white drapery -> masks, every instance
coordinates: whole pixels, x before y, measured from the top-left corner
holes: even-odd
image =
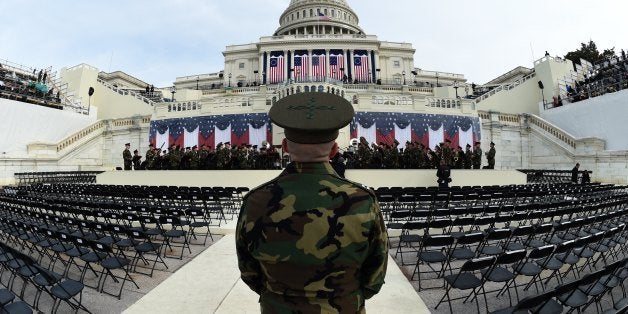
[[[254,126],[250,124],[248,125],[249,131],[249,144],[253,145],[257,145],[261,147],[262,142],[267,140],[267,124],[265,123],[264,125],[259,128],[252,127]]]
[[[231,142],[231,125],[228,126],[228,127],[223,130],[220,130],[216,125],[214,128],[215,140],[214,147],[216,147],[219,143],[223,143]]]
[[[199,136],[199,127],[196,128],[196,129],[191,132],[188,132],[188,131],[184,129],[184,145],[185,147],[189,147],[198,146]]]
[[[368,143],[376,143],[376,123],[375,123],[369,128],[365,128],[358,123],[358,140],[360,137],[364,137]]]
[[[410,141],[412,140],[411,133],[411,124],[408,124],[406,128],[402,129],[395,123],[394,125],[395,139],[400,143],[399,148],[405,148],[406,146],[406,142]]]
[[[458,126],[459,142],[459,146],[463,148],[463,151],[468,143],[470,145],[473,147],[473,127],[471,126],[466,132],[464,131],[459,127]]]
[[[435,147],[441,143],[444,142],[444,128],[442,124],[441,125],[439,129],[435,131],[428,127],[429,137],[429,147],[433,150],[435,150]]]
[[[156,140],[155,145],[156,143],[156,148],[163,150],[164,150],[168,149],[169,145],[169,129],[168,129],[162,134],[157,131],[156,134]]]

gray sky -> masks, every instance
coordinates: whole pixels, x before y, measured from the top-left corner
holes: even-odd
[[[133,0],[85,1],[73,0],[1,0],[0,5],[0,59],[38,68],[51,66],[55,69],[86,63],[108,72],[120,70],[160,87],[169,86],[179,76],[216,72],[223,69],[222,52],[226,45],[258,42],[259,37],[272,35],[278,25],[279,16],[288,5],[290,0]],[[367,34],[376,35],[383,41],[411,42],[416,50],[414,66],[427,70],[463,73],[470,82],[483,83],[518,66],[532,67],[532,59],[541,57],[547,49],[552,55],[563,55],[591,39],[597,43],[599,49],[615,47],[616,51],[628,48],[627,23],[624,16],[628,8],[626,0],[474,0],[425,1],[413,0],[347,0],[360,18],[360,25]]]

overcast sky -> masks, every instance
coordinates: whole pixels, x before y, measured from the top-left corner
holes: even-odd
[[[226,45],[256,43],[260,37],[272,35],[278,26],[279,16],[288,5],[290,0],[119,0],[97,1],[63,0],[0,0],[0,59],[38,68],[51,66],[55,69],[86,63],[107,72],[121,70],[159,87],[171,86],[176,77],[221,71],[224,63],[222,53]],[[563,56],[567,52],[578,48],[581,43],[593,39],[600,48],[628,49],[627,23],[628,1],[622,0],[460,0],[438,1],[408,0],[347,0],[360,19],[360,25],[367,34],[376,35],[383,41],[410,42],[416,50],[415,66],[422,69],[461,73],[471,82],[484,83],[518,66],[532,67],[532,58],[540,58],[547,50],[550,54]]]

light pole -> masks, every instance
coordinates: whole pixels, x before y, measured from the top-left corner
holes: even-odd
[[[403,81],[403,85],[406,85],[406,80],[405,75],[406,75],[405,71],[406,70],[402,71]]]
[[[266,74],[264,70],[262,73],[262,84],[266,84],[266,78],[265,74]]]
[[[255,84],[259,84],[259,74],[258,76],[259,71],[258,70],[254,70],[255,78]]]
[[[454,81],[454,86],[453,86],[455,90],[456,96],[456,100],[458,97],[458,87],[459,89],[458,82],[456,81]]]
[[[372,83],[372,71],[370,70],[369,69],[368,76],[369,74],[368,79],[368,83]]]
[[[377,80],[381,79],[381,75],[380,73],[381,69],[380,68],[376,68],[376,83],[378,82]]]
[[[435,74],[436,78],[436,87],[439,87],[439,74],[438,72]]]
[[[232,73],[229,73],[228,78],[229,78],[228,87],[231,87],[231,83]]]
[[[197,76],[196,83],[196,90],[200,89],[199,88],[199,76]]]
[[[174,85],[173,88],[172,86],[170,90],[172,94],[172,96],[171,101],[174,102],[175,100],[174,95],[176,92],[176,88]]]

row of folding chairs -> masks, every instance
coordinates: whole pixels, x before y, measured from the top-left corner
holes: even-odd
[[[445,293],[436,308],[446,297],[451,309],[451,302],[448,291],[453,288],[461,290],[474,289],[465,299],[465,303],[469,298],[473,301],[481,291],[488,311],[488,303],[485,298],[488,293],[497,292],[497,297],[501,294],[508,293],[509,301],[512,307],[511,285],[514,289],[519,302],[517,279],[521,277],[532,277],[526,285],[524,291],[534,285],[538,293],[537,281],[545,280],[546,286],[553,277],[557,278],[560,285],[565,285],[563,280],[573,269],[590,267],[592,271],[597,272],[591,267],[604,260],[603,266],[612,265],[617,265],[617,263],[607,263],[607,259],[604,255],[622,244],[614,235],[601,234],[591,235],[557,244],[538,247],[527,253],[525,249],[510,251],[506,251],[494,256],[487,256],[466,260],[456,274],[444,275],[447,269],[448,264],[442,259],[440,264],[442,268],[438,272],[443,275],[443,281],[446,288]],[[419,257],[425,261],[433,262],[439,251],[419,252]],[[483,285],[488,282],[501,283],[503,288],[493,291],[486,292]],[[541,278],[543,271],[551,271],[547,277]],[[580,273],[574,271],[574,278],[583,278]],[[565,272],[559,273],[565,266],[569,266]],[[582,259],[586,259],[582,265],[577,264]],[[474,273],[479,271],[479,279]],[[626,227],[622,224],[621,231]],[[622,265],[626,261],[620,261]]]
[[[595,305],[598,313],[602,310],[601,299],[608,294],[613,300],[613,306],[603,313],[625,313],[628,306],[628,301],[626,297],[624,283],[628,275],[628,258],[610,263],[599,269],[570,282],[558,284],[555,288],[518,300],[514,306],[511,302],[510,307],[491,312],[497,314],[526,313],[563,313],[566,307],[569,313],[574,311],[583,312],[591,305]],[[450,290],[472,291],[466,296],[458,299],[474,301],[480,294],[484,297],[485,311],[490,313],[487,294],[495,291],[486,292],[485,288],[486,282],[495,281],[504,283],[504,287],[497,291],[498,295],[508,289],[508,285],[515,280],[516,275],[504,265],[513,264],[512,269],[516,270],[522,268],[521,264],[516,262],[526,254],[520,250],[506,253],[497,257],[487,257],[470,260],[463,265],[458,273],[445,276],[445,293],[435,308],[446,300],[451,311],[451,301],[455,300],[450,297]],[[623,298],[616,302],[612,290],[619,286],[623,293]],[[478,313],[480,313],[479,301],[476,302]]]
[[[392,243],[392,230],[397,229],[401,230],[397,243],[395,256],[401,255],[401,262],[405,265],[403,256],[407,247],[412,250],[423,236],[433,234],[451,235],[457,240],[467,233],[481,232],[491,239],[498,239],[507,243],[525,242],[529,242],[537,238],[546,237],[550,240],[556,234],[579,234],[581,229],[602,224],[616,218],[623,218],[628,213],[628,209],[605,211],[596,208],[595,211],[555,211],[521,212],[510,215],[480,216],[459,216],[454,219],[439,216],[435,218],[388,223],[389,243]],[[417,218],[415,215],[409,218]]]
[[[460,207],[479,207],[496,206],[500,207],[505,206],[518,207],[530,204],[537,204],[535,205],[547,204],[546,206],[553,204],[559,205],[571,201],[584,199],[607,198],[611,197],[616,198],[628,195],[625,191],[615,191],[610,195],[604,192],[599,192],[584,194],[579,194],[577,198],[573,197],[565,197],[565,195],[552,196],[546,200],[542,198],[524,201],[519,199],[510,197],[496,198],[488,194],[479,195],[477,194],[471,194],[467,195],[455,194],[450,195],[446,194],[426,195],[421,194],[417,195],[409,194],[394,195],[388,194],[378,194],[378,201],[384,212],[400,210],[445,208]]]
[[[221,206],[199,207],[186,207],[169,209],[158,206],[151,207],[143,206],[128,206],[100,209],[92,204],[88,207],[64,206],[52,205],[34,202],[22,202],[5,199],[4,203],[0,205],[9,208],[17,214],[26,215],[56,224],[63,223],[63,219],[85,220],[98,221],[117,224],[132,227],[142,222],[140,217],[151,217],[155,220],[159,220],[161,216],[172,216],[176,217],[196,236],[195,230],[199,230],[204,228],[208,231],[204,233],[206,241],[207,236],[211,236],[208,229],[212,226],[220,226],[222,221],[226,222],[227,218]]]
[[[78,281],[70,279],[63,275],[43,267],[28,255],[21,252],[1,242],[0,243],[0,264],[2,267],[2,273],[8,270],[9,274],[7,282],[1,282],[7,289],[0,289],[0,303],[3,313],[32,313],[34,308],[40,312],[45,311],[40,306],[40,301],[43,294],[49,296],[53,301],[50,310],[51,313],[56,313],[59,309],[62,303],[68,304],[69,308],[75,311],[82,310],[88,313],[91,313],[82,303],[82,296],[84,285]],[[28,300],[25,292],[28,287],[33,287],[36,291],[32,300]],[[16,287],[21,283],[21,287]],[[16,300],[17,295],[20,300]]]
[[[94,289],[99,292],[108,294],[119,298],[126,282],[130,281],[138,289],[140,288],[129,273],[135,269],[140,261],[146,264],[149,259],[148,252],[141,249],[140,245],[150,246],[152,255],[151,261],[165,265],[159,254],[162,247],[151,242],[149,237],[137,230],[138,236],[132,240],[129,239],[126,248],[132,247],[135,255],[132,259],[126,255],[122,242],[116,240],[117,251],[103,238],[91,240],[89,238],[43,228],[36,225],[2,218],[0,222],[0,229],[5,236],[4,241],[21,248],[40,265],[48,264],[45,268],[51,272],[55,271],[57,263],[61,264],[61,274],[79,283]],[[121,283],[117,293],[106,290],[106,283],[110,277],[114,283]],[[98,280],[95,284],[89,284],[86,276],[88,269],[94,276],[93,281]],[[80,271],[80,274],[73,272],[73,266]],[[127,252],[131,252],[130,248]]]
[[[202,219],[203,214],[188,211],[187,216],[195,219],[187,221],[182,219],[183,212],[173,210],[163,213],[157,217],[150,215],[137,215],[132,213],[99,215],[89,216],[83,219],[52,214],[44,214],[26,211],[22,212],[13,210],[8,213],[17,220],[31,222],[42,228],[57,231],[63,231],[69,234],[85,237],[103,242],[103,239],[109,239],[106,244],[113,244],[118,241],[113,241],[127,236],[126,230],[138,230],[164,241],[166,246],[172,250],[176,245],[173,239],[182,239],[181,252],[179,259],[183,258],[184,248],[191,252],[190,246],[191,238],[198,240],[203,237],[202,245],[206,245],[207,238],[213,239],[208,221]]]

